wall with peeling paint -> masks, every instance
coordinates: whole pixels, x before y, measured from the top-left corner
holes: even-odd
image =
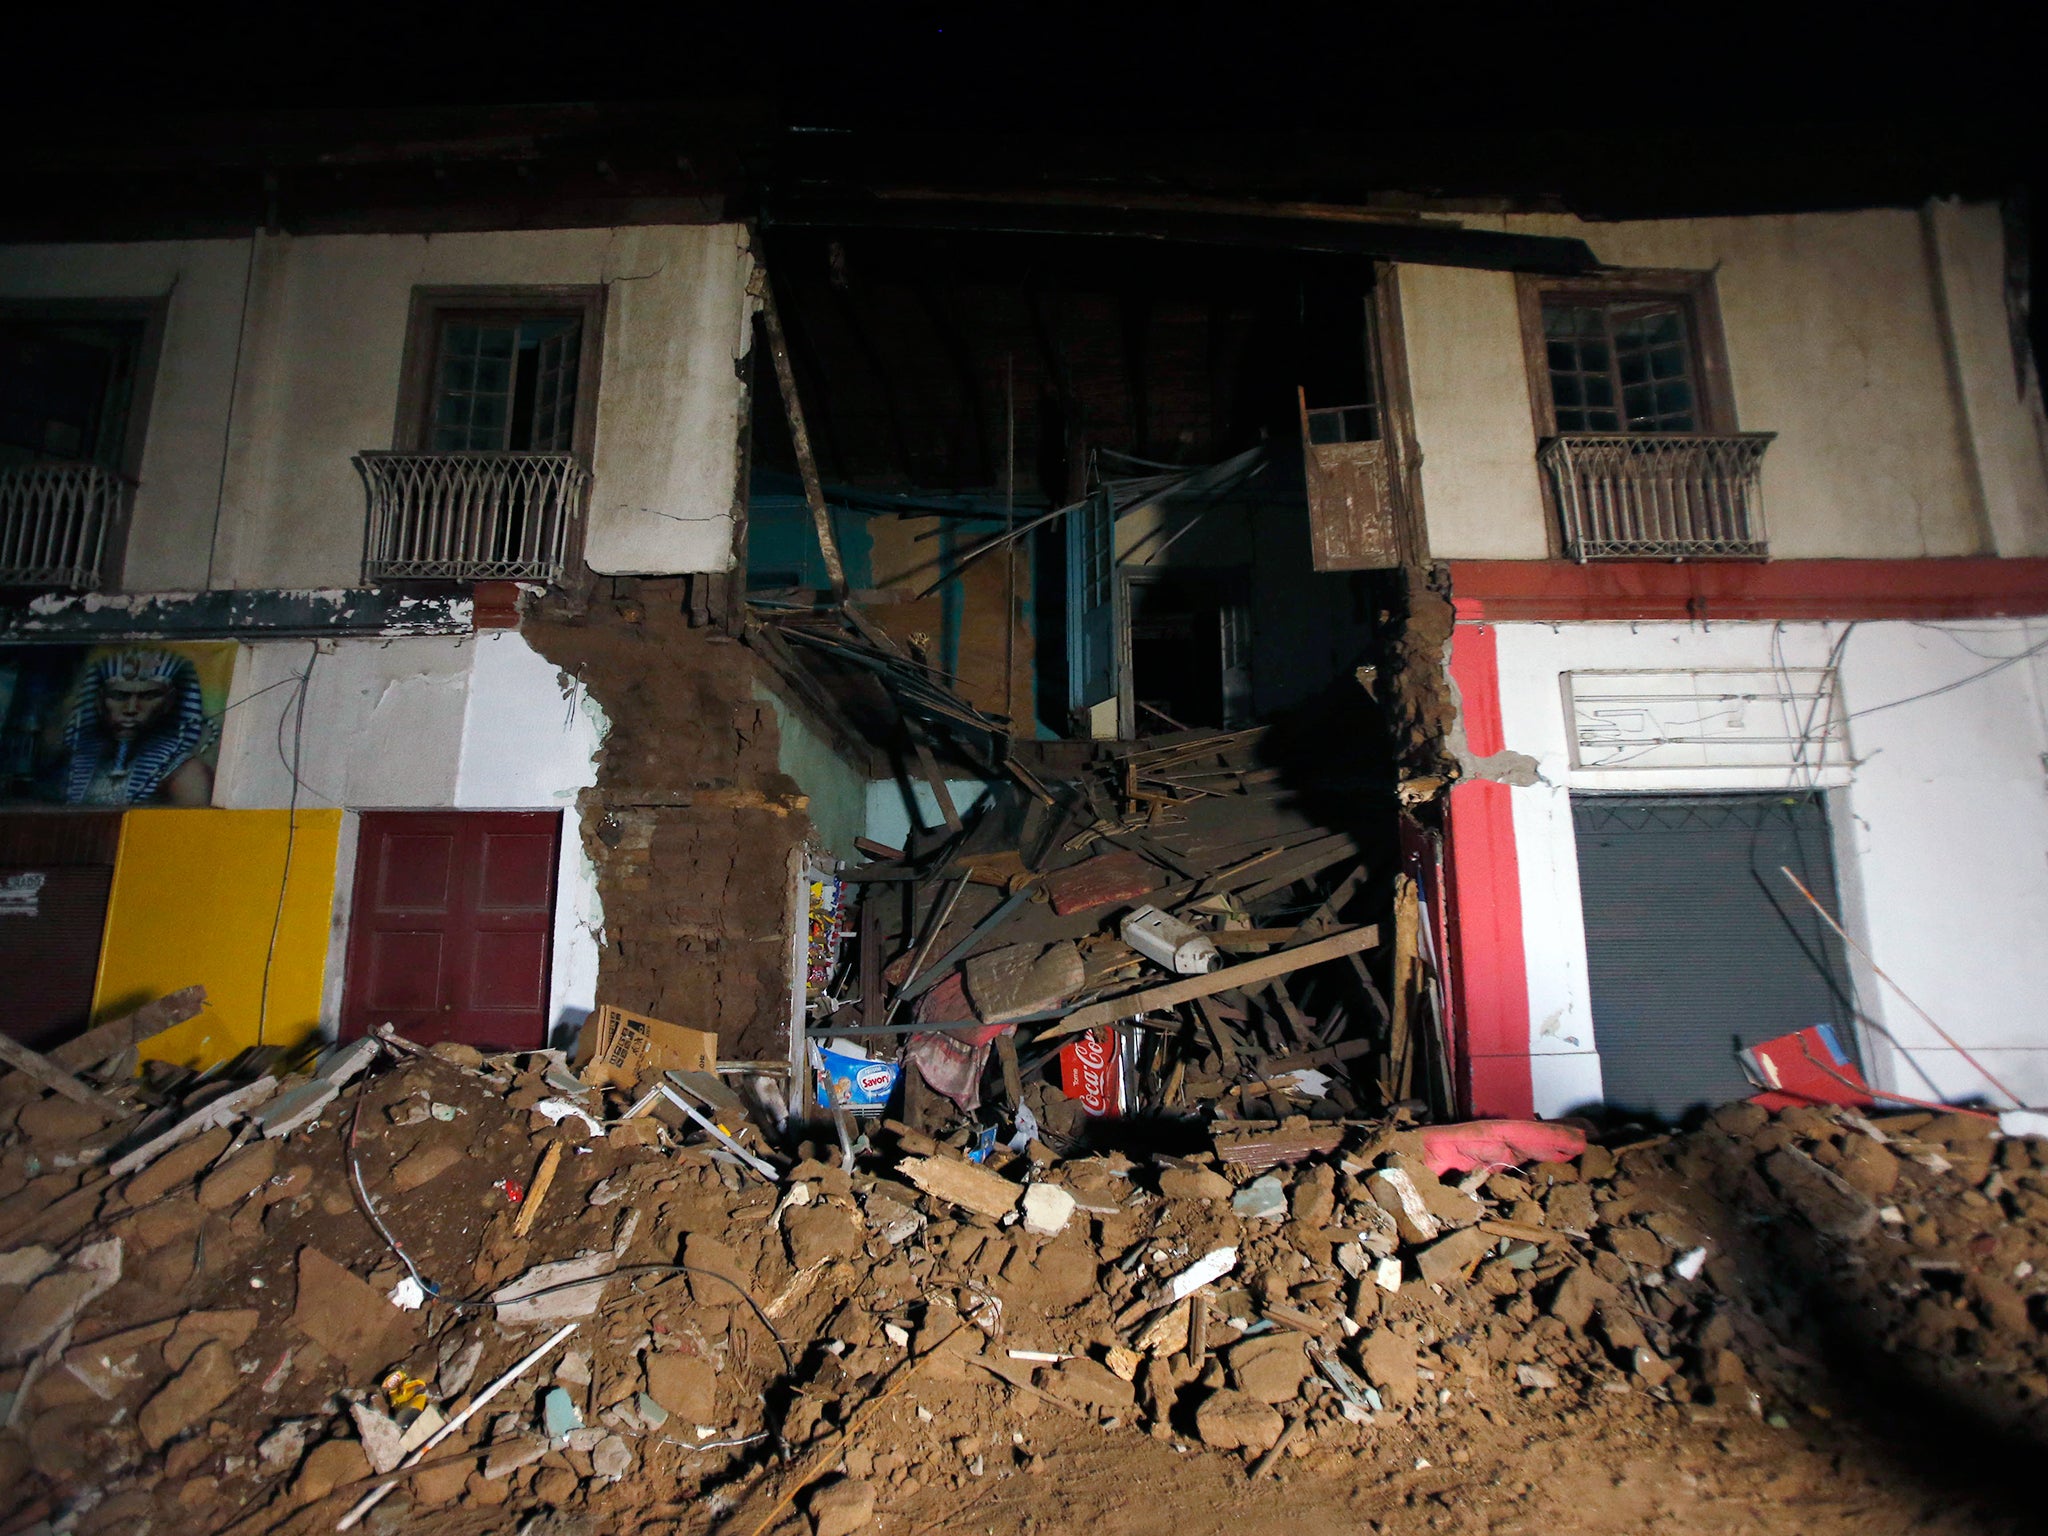
[[[366,495],[350,456],[392,446],[411,294],[414,286],[606,285],[608,304],[585,555],[601,574],[713,571],[729,566],[743,394],[736,367],[750,343],[749,255],[740,225],[706,225],[403,236],[260,236],[252,240],[0,248],[0,298],[165,298],[167,317],[122,585],[131,590],[353,586],[360,580]]]
[[[1559,216],[1467,217],[1466,225],[1584,239],[1605,264],[1714,273],[1740,428],[1779,434],[1763,458],[1763,499],[1774,558],[1908,557],[2048,554],[2048,477],[2038,385],[2020,393],[2005,309],[2003,232],[1997,207],[1940,202],[1923,209],[1596,224]],[[1411,266],[1400,277],[1430,548],[1437,558],[1541,559],[1550,546],[1536,463],[1536,442],[1513,276],[1509,274]]]
[[[292,803],[292,763],[296,761],[300,808],[344,807],[351,813],[341,835],[324,1016],[331,1021],[339,1006],[347,911],[353,876],[355,811],[387,809],[552,809],[564,812],[555,915],[551,1013],[556,1026],[574,1028],[594,1005],[602,916],[595,874],[581,838],[579,793],[596,782],[595,760],[610,722],[584,689],[535,652],[517,631],[494,631],[463,638],[270,642],[243,646],[223,735],[215,804],[236,808],[279,808]],[[311,660],[302,730],[299,724],[297,679]]]
[[[1593,770],[1573,768],[1559,677],[1569,670],[1812,667],[1827,665],[1844,627],[1824,624],[1504,624],[1496,626],[1502,735],[1507,749],[1534,757],[1537,782],[1511,790],[1526,962],[1533,1099],[1539,1113],[1559,1114],[1600,1098],[1599,1037],[1590,1006],[1571,792],[1773,790],[1811,785],[1827,790],[1845,926],[1910,997],[2030,1102],[2048,1102],[2048,952],[2038,938],[2048,927],[2048,777],[2048,656],[2033,656],[1938,696],[1881,709],[2048,642],[2048,625],[2038,620],[1857,624],[1839,654],[1853,762],[1808,776],[1784,770]],[[1965,1097],[1987,1093],[1983,1079],[1861,961],[1852,963],[1866,1060],[1876,1084],[1912,1096]]]

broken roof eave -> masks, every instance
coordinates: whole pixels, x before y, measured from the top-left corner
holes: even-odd
[[[1599,270],[1600,264],[1584,241],[1575,238],[1506,233],[1410,219],[1342,218],[1267,213],[1250,207],[1239,213],[1143,206],[895,197],[867,198],[793,196],[764,198],[759,216],[763,228],[878,229],[893,231],[1130,240],[1317,253],[1393,262],[1569,276]]]

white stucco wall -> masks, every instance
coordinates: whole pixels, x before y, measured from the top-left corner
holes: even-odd
[[[0,298],[168,298],[166,326],[124,576],[129,590],[191,590],[208,584],[246,587],[341,587],[360,584],[365,494],[350,457],[360,449],[392,447],[411,293],[415,286],[605,285],[607,308],[586,551],[593,568],[611,575],[723,570],[729,565],[743,397],[735,365],[750,343],[749,256],[742,226],[708,225],[399,236],[258,237],[254,240],[0,248]]]
[[[1845,927],[1907,994],[2023,1098],[2048,1104],[2048,868],[2048,652],[1938,696],[1890,708],[1877,708],[1969,676],[2048,639],[2048,622],[1983,620],[1948,624],[1856,624],[1839,662],[1854,767],[1821,775],[1835,842]],[[1577,790],[1773,790],[1809,783],[1787,770],[1596,771],[1572,768],[1560,679],[1566,671],[1600,669],[1767,668],[1773,665],[1773,624],[1663,624],[1499,625],[1497,646],[1506,747],[1535,757],[1540,782],[1511,792],[1523,914],[1536,1108],[1554,1115],[1599,1098],[1598,1038],[1591,1012],[1570,793]],[[1868,1019],[1861,1044],[1875,1084],[1915,1097],[1997,1097],[1897,992],[1852,960],[1858,1003]],[[1824,666],[1844,626],[1788,623],[1777,636],[1777,659],[1790,667]]]
[[[2003,241],[1996,207],[1939,203],[1928,209],[1598,224],[1557,216],[1468,217],[1467,225],[1584,239],[1604,264],[1714,273],[1739,428],[1778,433],[1763,460],[1763,497],[1772,552],[1778,558],[1905,557],[2048,553],[2048,495],[2038,395],[2018,393],[2003,297]],[[1438,558],[1542,559],[1547,546],[1514,279],[1504,274],[1404,267],[1400,287],[1431,551]]]
[[[531,649],[516,631],[493,631],[473,636],[325,642],[313,666],[298,757],[299,806],[345,806],[352,812],[383,809],[561,810],[563,822],[556,900],[551,985],[551,1018],[556,1027],[578,1025],[594,1005],[602,919],[594,868],[583,851],[577,793],[595,783],[595,755],[608,725],[601,709],[580,686]],[[290,803],[297,675],[314,649],[311,642],[278,641],[242,647],[223,735],[215,804],[238,808],[282,807]],[[350,816],[336,895],[337,929],[344,928],[352,878],[354,815]],[[330,958],[329,1019],[340,1006],[340,940]]]

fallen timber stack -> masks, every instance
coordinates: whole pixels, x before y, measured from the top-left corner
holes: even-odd
[[[1333,1122],[1409,1098],[1448,1109],[1448,1084],[1433,1000],[1437,974],[1398,919],[1409,883],[1371,869],[1360,834],[1318,823],[1279,770],[1260,765],[1262,730],[1160,738],[1060,776],[1040,767],[1023,783],[998,785],[969,824],[916,834],[907,850],[867,845],[869,862],[844,873],[857,938],[813,1001],[810,1036],[844,1055],[902,1062],[904,1119],[922,1131],[981,1109],[984,1073],[1005,1115],[1061,1146],[1087,1134],[1086,1116],[1200,1122],[1308,1115]],[[1391,901],[1400,943],[1392,965],[1375,966]],[[1097,1093],[1076,1100],[1065,1091],[1083,1071],[1107,1077]],[[1401,995],[1391,1007],[1381,978],[1393,977]]]

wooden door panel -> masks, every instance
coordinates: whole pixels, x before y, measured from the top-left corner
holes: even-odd
[[[356,1037],[387,1021],[421,1043],[450,1039],[484,1047],[530,1049],[546,1044],[554,893],[560,824],[559,812],[399,812],[362,815],[342,1022],[343,1038]]]
[[[378,870],[376,901],[379,909],[446,912],[455,895],[456,838],[449,834],[391,833],[384,838]]]
[[[441,932],[396,932],[380,931],[369,934],[368,997],[364,1000],[376,1008],[402,1014],[435,1010],[441,1001],[440,977],[442,972],[444,936]]]
[[[467,991],[472,1007],[494,1009],[531,1009],[545,1006],[550,935],[544,932],[477,933],[472,950],[472,964]]]
[[[504,913],[519,912],[546,915],[551,907],[556,845],[554,834],[498,833],[486,831],[482,840],[478,910]]]

